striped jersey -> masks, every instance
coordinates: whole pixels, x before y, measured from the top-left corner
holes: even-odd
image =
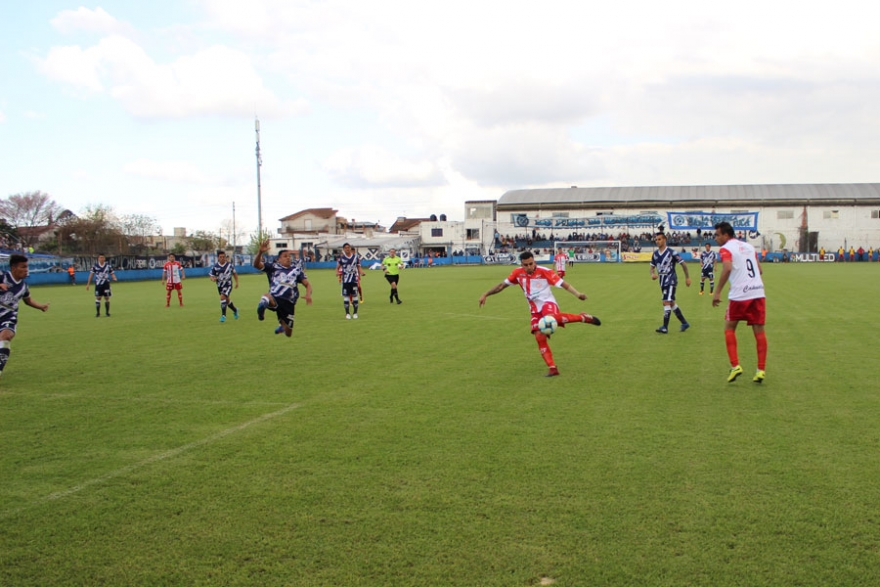
[[[505,280],[506,285],[519,285],[522,289],[529,304],[532,313],[540,312],[546,302],[557,303],[550,287],[562,287],[563,279],[551,270],[538,266],[530,276],[523,267],[517,267]]]
[[[218,287],[231,285],[235,271],[234,267],[228,260],[225,264],[215,263],[208,274],[216,278],[216,283]]]
[[[96,287],[105,285],[109,283],[114,271],[110,263],[105,263],[103,266],[96,263],[92,266],[91,272],[94,277],[94,282]]]
[[[337,267],[337,273],[342,276],[343,283],[359,283],[360,264],[361,260],[359,253],[353,252],[351,256],[346,256],[344,253],[339,256]]]
[[[668,246],[662,252],[658,249],[654,251],[650,264],[650,266],[656,268],[658,273],[661,287],[673,286],[678,284],[676,265],[684,262],[680,255]]]
[[[5,291],[0,290],[0,322],[6,322],[10,320],[16,320],[20,301],[30,297],[28,285],[24,280],[16,281],[10,271],[4,271],[0,277],[0,282],[6,285],[8,289]]]
[[[295,262],[289,267],[285,267],[278,262],[264,263],[263,272],[266,273],[270,283],[270,294],[277,299],[283,299],[295,303],[299,296],[298,284],[307,279],[303,265]]]
[[[700,253],[700,259],[703,271],[705,272],[709,271],[713,269],[716,258],[716,254],[712,250],[706,251],[705,250]]]

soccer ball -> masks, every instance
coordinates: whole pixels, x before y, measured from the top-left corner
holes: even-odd
[[[538,322],[538,330],[543,334],[548,336],[552,334],[557,330],[558,324],[557,320],[552,316],[543,316]]]

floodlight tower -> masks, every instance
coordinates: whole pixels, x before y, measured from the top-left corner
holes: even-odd
[[[258,238],[262,240],[262,223],[261,200],[261,184],[260,169],[262,164],[260,146],[260,124],[258,118],[255,118],[256,144],[257,183],[257,195],[258,217]]]

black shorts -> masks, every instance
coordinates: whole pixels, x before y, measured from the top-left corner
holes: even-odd
[[[357,298],[358,294],[358,284],[356,283],[342,282],[342,297],[352,297]]]
[[[228,283],[217,286],[218,292],[219,295],[229,297],[231,293],[232,289],[232,283]]]
[[[711,269],[707,270],[703,269],[705,270],[702,270],[702,278],[706,278],[714,280],[714,270]]]
[[[661,286],[662,297],[662,301],[667,302],[672,301],[674,303],[677,286],[677,284],[673,284],[675,285]]]
[[[276,298],[276,308],[268,308],[277,313],[279,323],[287,325],[291,330],[294,324],[295,302],[284,299],[280,299]]]
[[[95,298],[105,297],[110,298],[112,294],[109,282],[104,284],[95,286]]]
[[[389,284],[397,284],[399,281],[399,274],[397,275],[390,275],[386,274],[385,277]]]

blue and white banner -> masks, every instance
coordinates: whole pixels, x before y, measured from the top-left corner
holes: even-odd
[[[669,230],[678,230],[713,229],[715,224],[723,222],[729,222],[735,230],[757,231],[758,217],[758,212],[736,213],[690,212],[667,212]]]
[[[652,227],[662,222],[662,217],[657,214],[619,215],[604,215],[586,218],[536,218],[530,217],[525,214],[512,214],[512,221],[515,226],[521,228],[545,228],[568,229],[614,227]]]

